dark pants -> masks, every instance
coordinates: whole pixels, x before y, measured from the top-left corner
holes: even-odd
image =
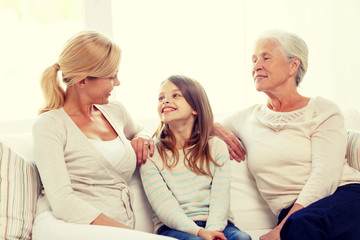
[[[160,227],[157,233],[160,235],[172,237],[177,239],[188,240],[199,240],[203,239],[203,238],[192,235],[188,233],[172,229],[165,225],[161,227]],[[223,231],[223,233],[227,239],[228,240],[251,240],[251,237],[246,233],[240,230],[230,222],[229,221],[226,227]],[[196,224],[201,227],[205,228],[206,224],[206,221],[195,221]]]
[[[280,233],[281,240],[347,240],[360,240],[360,184],[349,184],[338,188],[334,194],[315,202],[307,207],[292,214],[285,223]],[[279,215],[279,224],[287,214],[291,208],[283,209]]]

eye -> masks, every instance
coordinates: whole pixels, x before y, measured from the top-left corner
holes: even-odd
[[[176,93],[172,95],[174,96],[172,97],[176,98],[181,97],[181,94]]]
[[[113,76],[108,79],[113,80],[117,78],[117,74]]]
[[[163,100],[165,98],[163,96],[159,96],[158,100],[159,102]]]

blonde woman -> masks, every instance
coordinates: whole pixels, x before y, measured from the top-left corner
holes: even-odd
[[[137,164],[142,162],[148,155],[153,153],[154,146],[141,126],[134,122],[122,104],[108,101],[113,89],[120,84],[117,76],[121,52],[118,46],[106,36],[98,32],[90,31],[85,31],[77,34],[67,42],[59,58],[57,63],[46,69],[42,75],[41,86],[45,96],[45,106],[40,110],[41,114],[33,126],[34,146],[34,155],[42,182],[43,188],[37,203],[37,212],[33,229],[33,239],[67,239],[155,239],[155,235],[129,230],[134,227],[134,214],[132,208],[132,196],[128,184]],[[60,84],[59,72],[63,76]]]

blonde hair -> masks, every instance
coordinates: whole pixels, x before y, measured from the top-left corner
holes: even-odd
[[[210,169],[210,163],[212,163],[216,166],[219,166],[211,156],[208,142],[210,138],[210,134],[214,123],[214,119],[209,100],[205,91],[199,82],[190,78],[180,75],[173,75],[163,82],[168,81],[177,86],[188,103],[196,113],[194,124],[190,138],[186,142],[183,150],[185,157],[185,163],[188,168],[198,174],[202,174],[212,176]],[[170,129],[167,123],[161,122],[158,127],[154,135],[156,138],[156,145],[165,167],[170,168],[175,167],[179,160],[179,154],[175,144],[175,138]],[[166,150],[170,150],[173,156],[171,160]]]
[[[280,30],[274,30],[266,32],[260,36],[257,42],[261,40],[269,40],[277,44],[280,50],[286,59],[290,61],[296,57],[300,59],[300,65],[297,72],[296,79],[296,86],[298,86],[302,80],[308,68],[308,49],[307,45],[304,40],[297,35],[296,34]]]
[[[100,32],[92,31],[82,31],[74,36],[65,44],[64,48],[59,57],[58,62],[47,68],[43,73],[41,77],[41,86],[45,99],[45,103],[43,108],[38,112],[42,113],[50,110],[59,108],[63,106],[65,99],[65,90],[61,83],[57,72],[61,71],[63,84],[64,82],[66,86],[71,86],[84,79],[87,77],[111,77],[115,75],[119,67],[121,51],[119,47],[109,38]]]

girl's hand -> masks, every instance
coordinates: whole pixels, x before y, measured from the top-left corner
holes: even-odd
[[[280,240],[280,229],[276,228],[273,229],[269,232],[263,235],[258,239],[260,240]]]
[[[214,135],[218,137],[224,141],[227,145],[229,150],[230,158],[231,160],[234,159],[238,162],[245,160],[245,155],[246,153],[240,142],[236,136],[235,137],[234,133],[227,128],[218,123],[215,123],[212,131],[212,135]]]
[[[151,139],[147,139],[142,137],[136,137],[138,138],[134,138],[131,140],[131,144],[135,152],[137,160],[137,164],[140,165],[146,162],[148,156],[152,157],[154,152],[155,148],[153,141]]]
[[[201,228],[198,232],[197,236],[202,238],[206,240],[226,240],[226,238],[222,232],[220,231],[207,230],[203,228]]]

